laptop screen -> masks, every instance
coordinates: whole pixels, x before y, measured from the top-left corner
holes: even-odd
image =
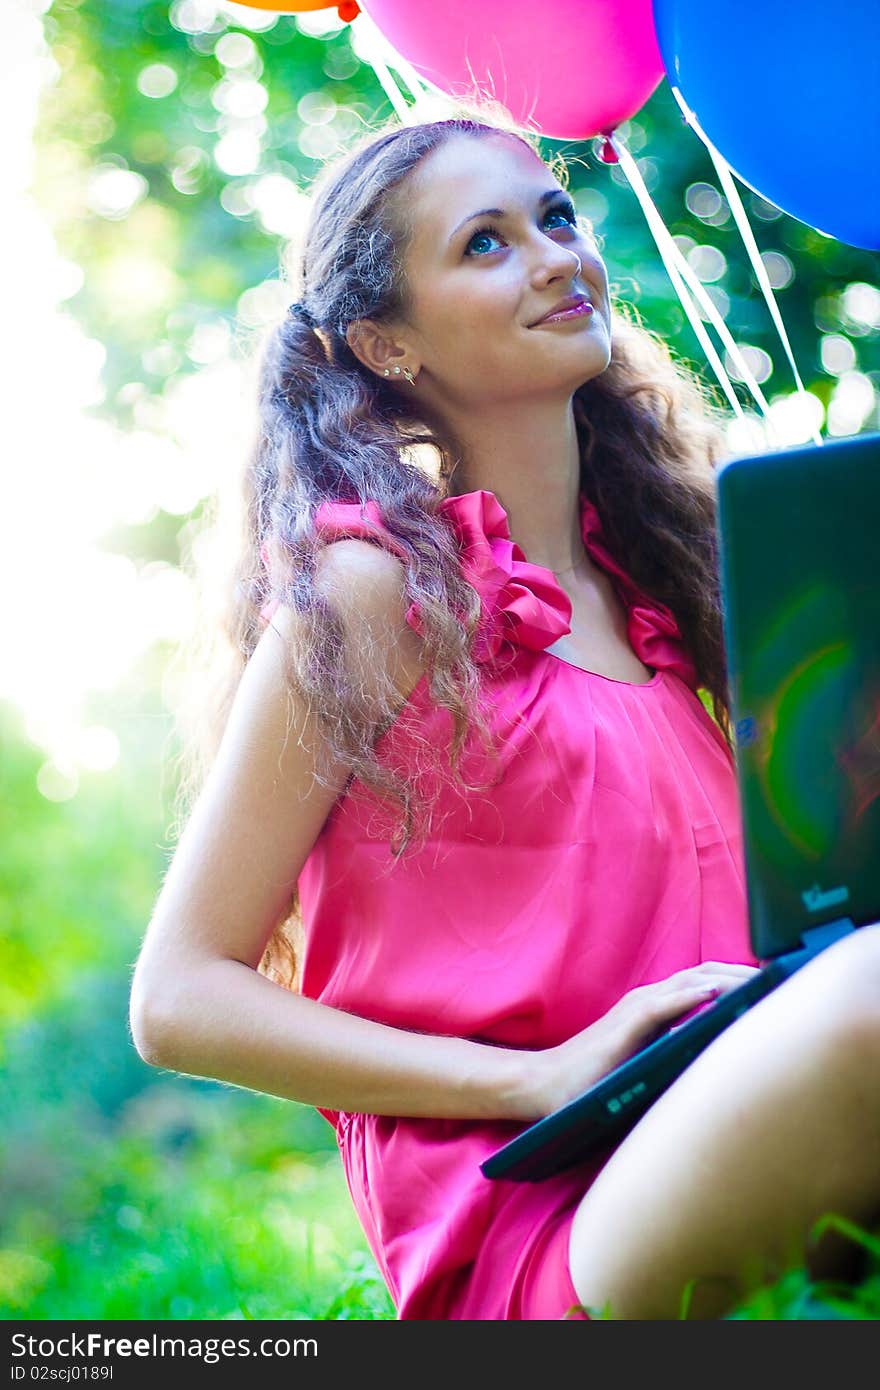
[[[880,434],[864,434],[828,442],[728,460],[717,469],[720,580],[731,709],[735,730],[750,925],[755,953],[764,960],[800,946],[803,930],[847,916],[857,925],[880,919],[880,453]]]

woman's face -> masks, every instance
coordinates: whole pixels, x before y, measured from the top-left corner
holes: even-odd
[[[542,160],[526,146],[505,136],[454,136],[420,163],[402,191],[413,230],[406,262],[411,304],[404,331],[425,371],[420,374],[420,394],[426,390],[435,405],[458,409],[524,398],[569,397],[579,385],[607,368],[611,354],[609,291],[606,270],[591,235],[579,225],[572,200]],[[543,325],[536,322],[571,294],[586,295],[594,311]]]

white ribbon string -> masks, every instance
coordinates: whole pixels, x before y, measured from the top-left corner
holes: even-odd
[[[411,65],[394,50],[371,18],[362,9],[350,24],[358,54],[369,62],[402,124],[415,123],[420,118],[420,104],[428,90]],[[407,100],[392,74],[391,67],[402,75],[415,100],[411,103]]]
[[[383,88],[397,115],[403,124],[409,123],[411,107],[404,97],[391,74],[390,70],[379,55],[370,56],[370,62]]]
[[[694,112],[690,110],[678,87],[670,83],[672,93],[683,114],[685,121],[696,133],[706,148],[712,160],[747,251],[752,267],[793,372],[798,397],[814,399],[805,389],[796,365],[790,344],[766,270],[740,197],[735,185],[730,167],[703,130]],[[817,428],[811,426],[811,434],[815,444],[821,445],[825,442]]]
[[[807,394],[798,370],[773,290],[729,166],[720,154],[701,133],[714,164],[723,190],[747,250],[756,278],[761,289],[794,375],[798,395],[803,396]],[[814,442],[819,446],[825,442],[818,430],[813,429],[812,434]]]
[[[430,93],[430,88],[408,61],[395,51],[393,59],[389,56],[388,61],[405,81],[414,99],[417,103]]]
[[[768,436],[773,443],[779,442],[770,414],[770,408],[758,383],[715,305],[671,236],[649,194],[636,163],[616,133],[607,137],[640,204],[668,273],[690,323],[735,413],[742,418],[744,413],[725,369],[707,333],[686,285],[690,288],[719,335],[766,418]]]

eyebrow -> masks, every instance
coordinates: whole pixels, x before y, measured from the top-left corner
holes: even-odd
[[[471,214],[460,222],[451,234],[449,240],[452,241],[457,234],[466,224],[475,219],[484,216],[490,216],[501,218],[508,215],[505,210],[498,208],[486,208]],[[570,195],[563,189],[555,188],[544,192],[537,201],[540,209],[556,197],[564,197],[571,203]]]

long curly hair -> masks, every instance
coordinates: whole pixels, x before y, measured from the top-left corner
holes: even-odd
[[[412,776],[384,765],[373,747],[379,734],[395,720],[400,698],[390,685],[380,722],[366,716],[356,683],[348,676],[342,623],[313,583],[319,542],[312,527],[316,510],[326,498],[358,503],[372,498],[405,554],[406,593],[421,606],[427,684],[434,704],[448,711],[452,731],[446,765],[465,787],[460,756],[472,731],[490,744],[473,647],[481,600],[462,575],[453,534],[438,511],[457,463],[454,444],[395,387],[368,370],[348,347],[346,328],[361,317],[384,321],[406,314],[408,300],[405,260],[410,233],[406,180],[422,159],[452,136],[508,136],[542,156],[536,136],[459,102],[452,117],[408,125],[392,122],[363,136],[354,148],[324,167],[311,189],[310,212],[299,259],[299,284],[289,287],[306,314],[287,314],[263,343],[258,382],[258,415],[254,447],[237,482],[238,532],[221,608],[191,657],[190,703],[178,696],[177,720],[181,735],[175,802],[178,832],[189,815],[219,746],[240,677],[263,631],[260,608],[274,597],[297,609],[300,635],[286,662],[290,686],[320,718],[328,767],[342,759],[354,778],[399,815],[390,845],[396,857],[418,841],[430,819]],[[598,510],[610,548],[639,586],[672,609],[696,668],[701,697],[733,747],[717,566],[714,470],[724,453],[724,415],[690,365],[674,361],[665,342],[641,324],[636,309],[615,299],[612,308],[612,355],[606,370],[576,389],[573,405],[579,443],[581,486]],[[258,970],[295,989],[302,923],[295,889],[287,913],[270,937]],[[568,169],[557,155],[550,165],[565,186]],[[206,531],[219,524],[216,510],[207,514]]]

